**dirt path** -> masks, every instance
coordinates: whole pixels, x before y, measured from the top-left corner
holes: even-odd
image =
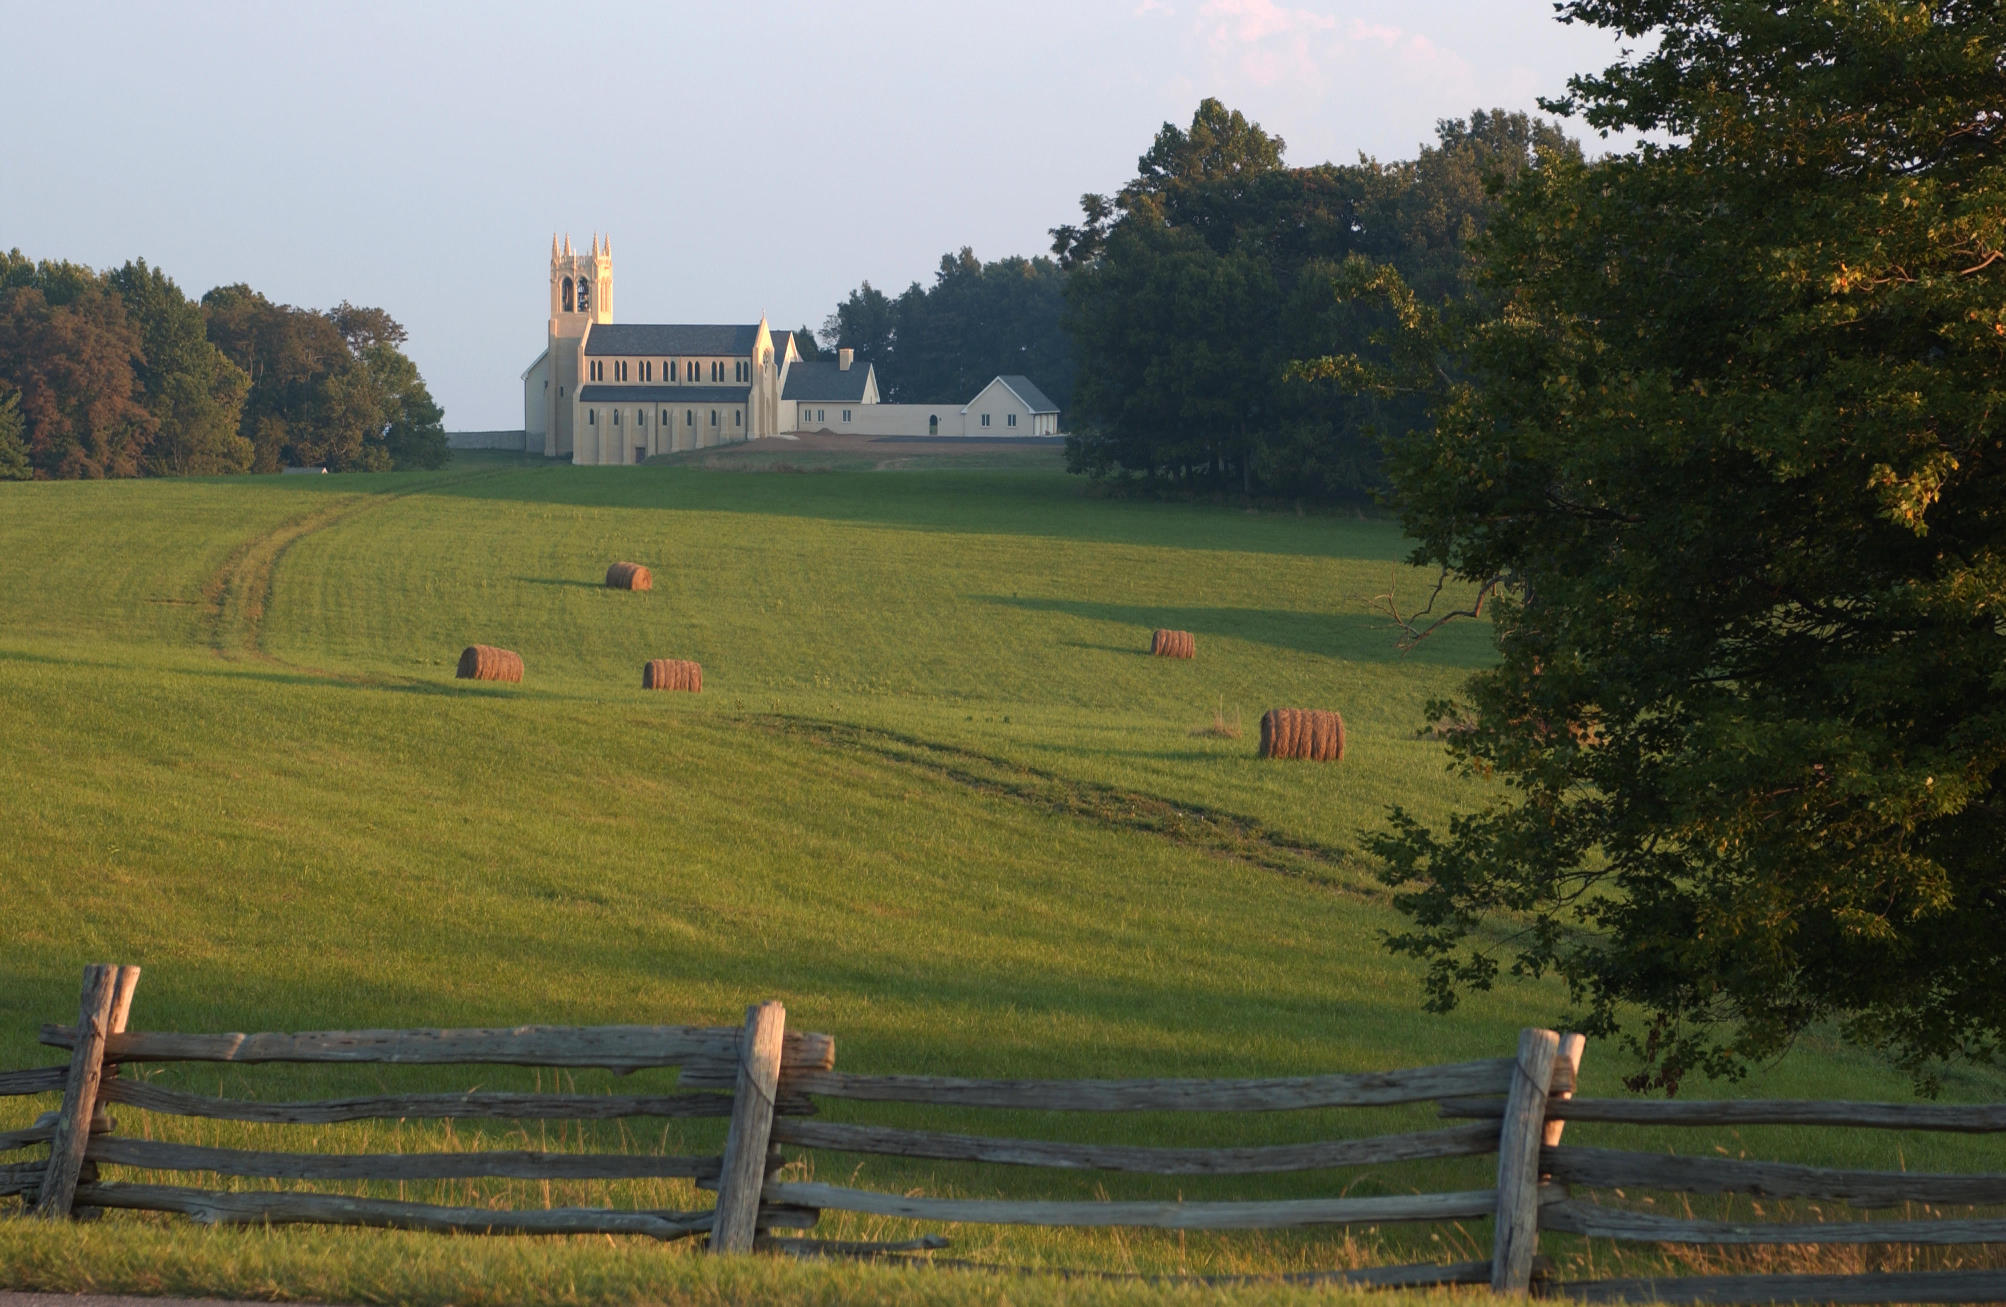
[[[202,586],[208,642],[218,655],[230,660],[249,659],[290,667],[263,649],[263,623],[274,590],[276,570],[287,550],[300,539],[375,508],[411,496],[500,475],[505,469],[486,469],[467,473],[449,474],[392,491],[359,491],[284,522],[239,544]]]

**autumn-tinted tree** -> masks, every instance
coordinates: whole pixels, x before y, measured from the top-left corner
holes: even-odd
[[[1602,75],[1577,78],[1561,104],[1601,129],[1654,133],[1653,143],[1593,166],[1562,158],[1522,176],[1479,244],[1476,312],[1463,321],[1379,281],[1410,330],[1395,369],[1330,367],[1382,388],[1426,382],[1436,420],[1395,450],[1395,479],[1418,558],[1488,595],[1502,663],[1469,682],[1461,758],[1503,782],[1494,801],[1435,830],[1402,813],[1376,844],[1413,926],[1394,944],[1425,959],[1437,1006],[1509,969],[1563,976],[1591,1033],[1625,1031],[1644,1061],[1636,1082],[1671,1089],[1695,1070],[1731,1073],[1825,1021],[1923,1076],[1942,1058],[1997,1055],[2006,1021],[2006,252],[2006,14],[1994,3],[1750,3],[1738,0],[1568,0],[1562,16],[1650,40]]]
[[[30,465],[37,475],[59,477],[275,471],[289,461],[360,470],[441,466],[449,456],[440,411],[402,349],[406,330],[383,310],[344,302],[326,314],[272,303],[246,285],[219,287],[194,304],[164,272],[139,259],[104,274],[65,261],[33,262],[16,250],[0,253],[0,390],[12,395]]]
[[[17,393],[29,459],[39,475],[57,477],[131,476],[140,473],[157,421],[144,405],[136,370],[143,359],[141,341],[116,294],[108,292],[89,270],[66,264],[24,266],[17,254],[4,268],[9,285],[0,291],[0,375]]]

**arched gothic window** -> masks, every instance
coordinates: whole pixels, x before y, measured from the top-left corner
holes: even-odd
[[[562,311],[567,312],[573,311],[574,298],[573,283],[571,278],[567,276],[562,280],[561,299]]]
[[[576,291],[577,311],[581,313],[590,313],[592,285],[588,279],[580,278],[577,283]]]

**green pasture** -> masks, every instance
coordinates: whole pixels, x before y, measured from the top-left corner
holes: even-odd
[[[533,1023],[738,1022],[748,1001],[783,998],[791,1025],[834,1033],[843,1070],[1003,1076],[1283,1075],[1505,1055],[1521,1026],[1562,1021],[1566,996],[1552,982],[1513,981],[1444,1018],[1421,1011],[1415,966],[1384,954],[1380,935],[1399,926],[1360,839],[1393,801],[1438,818],[1485,795],[1420,734],[1424,704],[1490,655],[1482,625],[1457,626],[1403,657],[1373,601],[1424,594],[1395,526],[1359,517],[1102,499],[1040,452],[955,460],[581,469],[496,457],[413,475],[0,485],[0,1069],[49,1064],[36,1027],[71,1015],[83,962],[141,963],[135,1027],[230,1030]],[[1136,1286],[821,1267],[715,1272],[682,1245],[429,1239],[363,1232],[218,1232],[117,1215],[83,1230],[0,1221],[0,1284],[425,1302],[1129,1300]],[[1264,1273],[1488,1252],[1483,1225],[1235,1237],[955,1228],[953,1256],[982,1262],[1171,1274]],[[811,1178],[895,1191],[1067,1197],[1281,1197],[1485,1186],[1488,1158],[1222,1182],[818,1156]],[[716,1149],[715,1124],[640,1122],[590,1131],[413,1123],[280,1129],[119,1113],[123,1132],[245,1147],[410,1149],[473,1146]],[[1427,1127],[1424,1109],[1213,1119],[962,1112],[845,1105],[828,1115],[953,1130],[1167,1143],[1268,1142]],[[1725,1138],[1576,1126],[1569,1140],[1916,1169],[2002,1169],[1995,1145],[1963,1139],[1768,1129]],[[267,1097],[322,1097],[361,1088],[522,1088],[550,1077],[488,1068],[268,1068],[150,1071],[173,1085]],[[1859,1054],[1814,1041],[1746,1085],[1689,1092],[1898,1099],[1907,1083]],[[556,1185],[478,1181],[406,1186],[393,1195],[453,1202],[708,1204],[686,1184]],[[1351,741],[1342,765],[1265,763],[1254,756],[1259,712],[1283,704],[1341,709]],[[528,670],[520,687],[456,683],[456,655],[475,641],[519,650]],[[643,693],[640,664],[659,655],[703,663],[701,696]],[[1185,664],[1145,656],[1155,625],[1193,630],[1199,657]],[[818,1235],[900,1237],[913,1226],[830,1214]],[[618,558],[653,568],[652,593],[608,592],[599,581]],[[1620,1093],[1621,1052],[1589,1047],[1589,1091]],[[577,1086],[645,1092],[670,1074],[588,1075]],[[0,1099],[0,1131],[29,1123],[53,1099]],[[1548,1252],[1601,1270],[1628,1261],[1558,1240]],[[1997,1078],[1963,1074],[1949,1097],[1998,1099]],[[1293,1290],[1162,1291],[1283,1301]],[[1240,739],[1200,732],[1237,717]]]

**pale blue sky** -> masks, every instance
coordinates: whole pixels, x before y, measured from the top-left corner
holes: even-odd
[[[519,374],[542,347],[550,234],[612,233],[621,321],[752,321],[763,309],[777,326],[814,325],[863,278],[895,293],[964,243],[985,259],[1046,251],[1048,228],[1073,218],[1080,193],[1116,189],[1163,121],[1187,122],[1199,98],[1213,94],[1287,140],[1289,162],[1409,157],[1439,119],[1482,107],[1523,108],[1615,55],[1612,37],[1554,23],[1550,0],[1023,0],[987,5],[859,0],[844,4],[182,3],[0,2],[0,23],[12,52],[0,81],[0,247],[103,266],[144,255],[193,294],[243,280],[281,301],[323,308],[343,298],[384,307],[411,329],[410,349],[456,430],[521,426]]]

